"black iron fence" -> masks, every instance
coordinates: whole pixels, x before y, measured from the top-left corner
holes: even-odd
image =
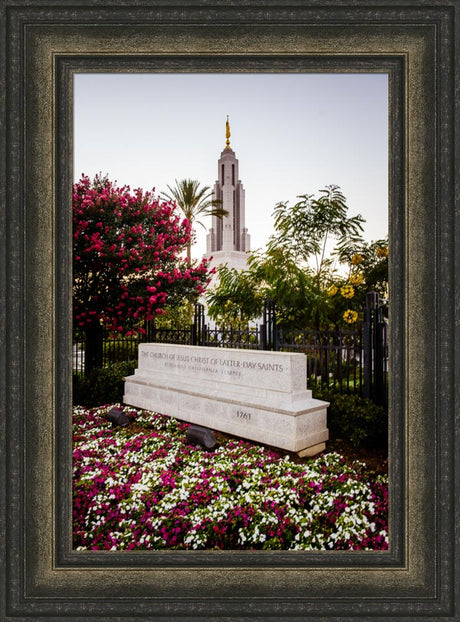
[[[362,342],[362,331],[361,327],[356,331],[322,331],[306,330],[300,331],[279,329],[278,340],[280,351],[301,352],[307,356],[307,375],[310,387],[314,384],[321,384],[342,390],[362,392],[364,377],[364,362]]]
[[[363,324],[354,330],[323,331],[300,329],[284,329],[277,325],[275,305],[269,300],[265,305],[262,324],[242,329],[210,326],[206,324],[203,305],[197,305],[193,325],[184,329],[169,329],[156,327],[153,323],[148,326],[145,335],[103,340],[97,356],[93,355],[94,343],[88,348],[83,342],[75,342],[73,348],[73,367],[76,372],[84,373],[95,367],[94,362],[102,366],[118,361],[137,360],[138,344],[144,342],[156,342],[219,347],[301,352],[306,355],[308,387],[313,388],[316,383],[343,391],[356,392],[387,408],[388,365],[387,322],[377,294],[371,292],[367,298]],[[88,365],[88,354],[92,357]]]

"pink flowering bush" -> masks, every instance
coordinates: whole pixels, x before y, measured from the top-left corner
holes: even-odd
[[[114,336],[144,331],[142,323],[164,313],[166,304],[173,306],[187,299],[198,299],[209,279],[206,261],[194,266],[179,256],[186,248],[192,230],[188,220],[180,218],[173,203],[156,198],[152,192],[144,192],[140,189],[131,191],[129,186],[118,187],[105,177],[96,176],[94,181],[83,175],[73,188],[73,283],[74,329],[87,334],[91,327],[105,326]]]
[[[387,519],[387,477],[370,474],[363,463],[347,464],[338,453],[330,453],[299,463],[259,445],[239,440],[219,439],[219,446],[212,453],[185,443],[187,425],[169,417],[147,411],[123,407],[132,422],[127,428],[113,428],[104,417],[111,405],[90,410],[74,406],[73,523],[73,543],[76,550],[187,549],[225,549],[382,550],[388,548]]]

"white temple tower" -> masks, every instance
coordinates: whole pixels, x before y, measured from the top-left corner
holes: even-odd
[[[245,226],[245,192],[239,177],[239,171],[238,160],[230,146],[230,127],[227,115],[226,130],[226,146],[222,152],[218,164],[218,178],[213,189],[213,198],[222,202],[218,205],[229,213],[224,218],[212,217],[212,226],[207,236],[207,251],[206,255],[209,259],[212,255],[211,267],[226,264],[231,268],[242,270],[247,267],[247,253],[250,249],[250,237]]]

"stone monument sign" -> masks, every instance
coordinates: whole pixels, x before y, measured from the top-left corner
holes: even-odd
[[[313,399],[310,391],[306,389],[306,358],[304,354],[152,343],[139,344],[139,363],[134,375],[125,378],[124,402],[130,405],[155,411],[181,420],[297,453],[302,456],[314,455],[325,449],[325,442],[328,438],[327,419],[327,402]]]

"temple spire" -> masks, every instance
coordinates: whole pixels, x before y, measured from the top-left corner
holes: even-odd
[[[214,266],[223,263],[228,263],[229,267],[245,268],[247,258],[246,254],[250,249],[250,237],[245,226],[245,192],[239,177],[239,163],[233,150],[230,146],[230,123],[227,115],[226,126],[226,147],[222,150],[217,165],[217,179],[214,187],[213,198],[219,202],[222,209],[228,213],[222,218],[212,216],[212,226],[207,238],[207,250],[208,256],[213,256],[215,260]]]
[[[226,149],[229,149],[230,147],[230,134],[231,136],[230,129],[229,118],[227,114],[226,127]]]

